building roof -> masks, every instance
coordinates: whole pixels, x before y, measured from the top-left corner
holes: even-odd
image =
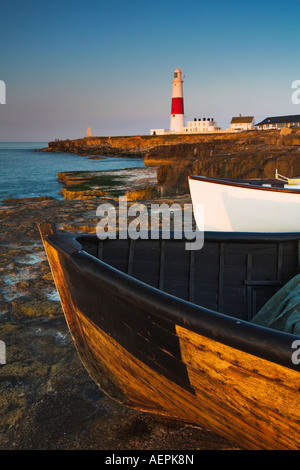
[[[253,116],[241,116],[241,115],[238,117],[232,117],[231,124],[244,123],[252,123],[252,122],[254,118]]]
[[[256,126],[260,126],[268,124],[280,124],[297,122],[298,124],[300,121],[300,115],[287,115],[289,116],[284,116],[268,117],[256,125]]]

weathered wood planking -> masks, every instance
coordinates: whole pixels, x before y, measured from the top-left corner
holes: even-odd
[[[276,343],[283,351],[296,336],[284,337],[284,344],[279,343],[282,335],[252,327],[250,341],[236,345],[236,331],[248,329],[242,321],[230,322],[228,331],[224,315],[213,316],[211,332],[205,333],[211,312],[200,309],[198,313],[203,332],[199,333],[198,319],[193,316],[197,306],[160,293],[142,284],[135,285],[134,281],[90,256],[80,252],[80,246],[67,238],[62,240],[49,225],[40,230],[69,328],[80,356],[87,370],[96,382],[108,395],[127,406],[208,428],[246,448],[253,449],[300,449],[300,413],[298,403],[300,384],[300,371],[281,358],[281,351],[276,351]],[[276,258],[272,271],[276,270],[276,279],[282,277],[285,268],[287,276],[293,268],[284,265],[281,248],[277,250],[272,249]],[[165,245],[156,260],[157,279],[160,286],[164,283],[166,270],[161,269],[169,256]],[[224,263],[229,252],[219,244],[218,291],[224,287]],[[189,255],[189,268],[184,270],[191,284],[197,271],[196,258]],[[134,254],[128,246],[123,252],[127,260],[127,269],[136,274]],[[252,281],[249,268],[253,260],[246,256],[245,274],[248,281]],[[106,247],[97,244],[91,249],[105,258]],[[224,340],[224,332],[218,330],[218,320],[225,328],[230,339]],[[266,346],[266,352],[251,345],[257,341]],[[194,289],[190,286],[189,293],[195,295]],[[285,253],[292,252],[286,244]],[[228,251],[234,251],[233,244]],[[261,248],[255,254],[260,256]],[[223,299],[219,292],[217,299]]]
[[[195,390],[197,398],[204,407],[206,426],[211,428],[211,416],[215,416],[214,430],[225,436],[230,436],[234,441],[242,443],[246,448],[289,449],[291,444],[291,436],[295,437],[295,445],[299,447],[299,402],[300,376],[297,372],[212,340],[177,326],[177,330],[180,341],[183,360],[186,364],[191,385]]]

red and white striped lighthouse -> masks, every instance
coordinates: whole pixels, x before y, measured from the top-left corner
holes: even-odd
[[[184,122],[184,116],[183,93],[183,83],[182,72],[178,67],[174,72],[173,86],[172,93],[171,117],[170,124],[170,133],[180,132],[178,133],[183,132]]]

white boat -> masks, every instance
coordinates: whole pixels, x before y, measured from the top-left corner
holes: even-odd
[[[300,187],[300,178],[289,178],[285,176],[279,174],[276,169],[275,178],[277,179],[284,182],[284,187],[288,187],[290,185],[297,186],[297,188]]]
[[[296,189],[279,188],[227,180],[197,176],[189,176],[189,184],[195,220],[199,230],[221,232],[300,232],[300,191]],[[203,219],[203,209],[204,211],[204,222]]]

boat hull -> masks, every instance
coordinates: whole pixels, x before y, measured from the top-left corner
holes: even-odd
[[[41,229],[42,238],[61,301],[66,319],[80,358],[93,379],[105,393],[125,406],[207,428],[247,449],[300,449],[300,413],[298,405],[298,393],[300,386],[300,376],[298,368],[286,357],[285,352],[296,338],[292,335],[282,334],[215,313],[169,295],[138,281],[88,254],[76,243],[58,236],[52,226],[43,225]]]
[[[189,184],[195,218],[198,228],[206,231],[267,233],[272,232],[300,232],[300,191],[296,190],[258,186],[202,177],[189,176]],[[204,224],[201,210],[201,206],[204,207]]]

